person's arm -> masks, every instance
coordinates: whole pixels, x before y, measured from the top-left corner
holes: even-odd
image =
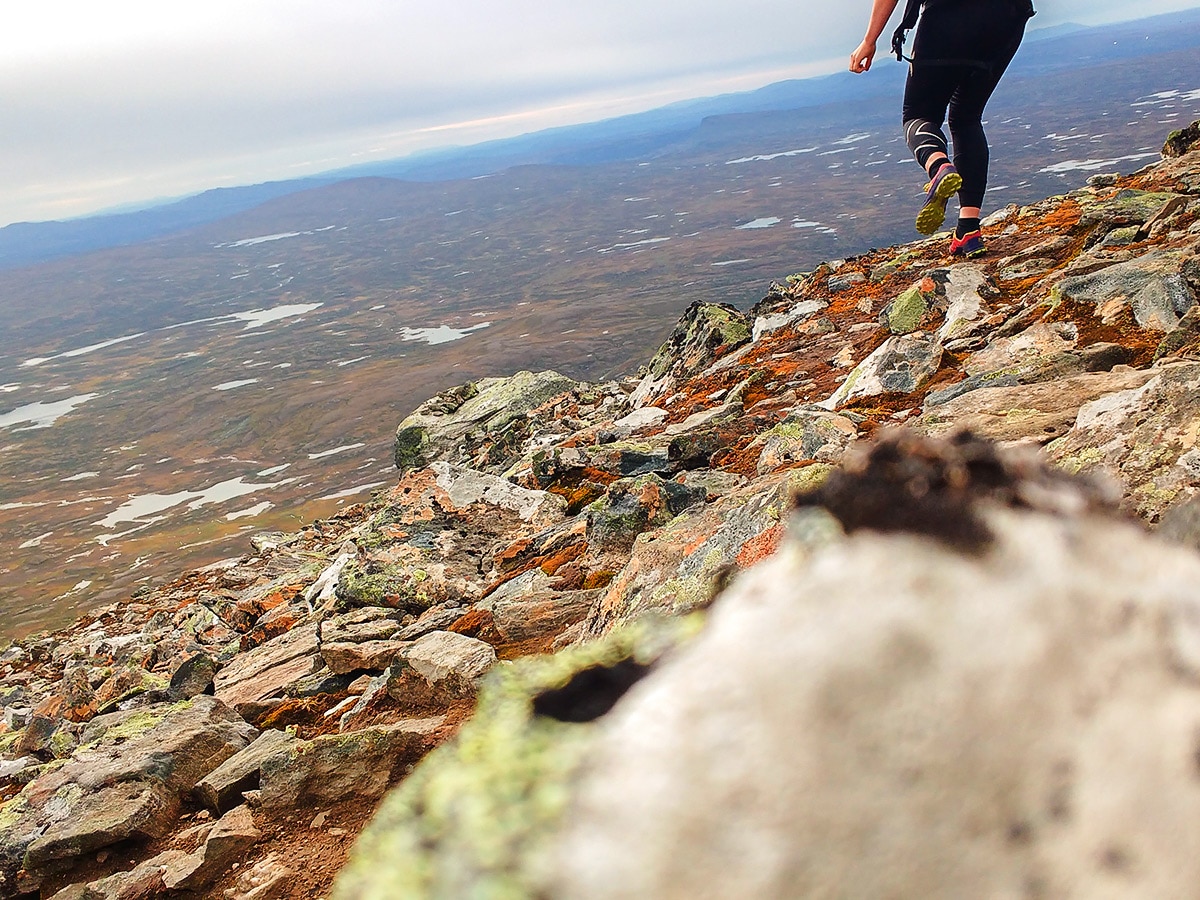
[[[877,49],[877,41],[884,30],[897,5],[898,0],[873,0],[873,4],[867,33],[863,41],[850,56],[850,71],[856,73],[863,73],[869,70]]]

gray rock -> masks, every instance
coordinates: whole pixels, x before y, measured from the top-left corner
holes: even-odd
[[[751,446],[761,447],[757,465],[758,474],[762,475],[799,462],[813,460],[832,463],[858,434],[858,428],[849,418],[822,410],[794,410],[778,425],[758,436]]]
[[[378,798],[429,749],[431,737],[444,721],[442,717],[405,721],[389,725],[375,726],[344,734],[319,737],[311,741],[298,741],[288,752],[276,754],[263,760],[261,767],[261,805],[264,810],[292,808],[300,804],[322,804],[335,803],[351,797]]]
[[[438,631],[424,636],[402,651],[393,661],[387,690],[390,695],[402,702],[416,706],[425,706],[433,703],[473,697],[481,678],[497,661],[496,653],[490,645],[474,638],[452,632]]]
[[[628,561],[595,602],[583,626],[581,638],[595,638],[647,614],[682,614],[707,605],[732,566],[749,565],[771,552],[781,532],[780,513],[791,491],[812,485],[811,479],[829,471],[829,467],[818,464],[801,469],[771,473],[750,482],[709,504],[696,506],[635,542]]]
[[[445,490],[454,506],[460,508],[479,503],[497,507],[517,514],[523,521],[540,526],[549,525],[563,518],[567,502],[555,494],[523,488],[497,476],[479,472],[445,462],[435,462],[431,467],[437,475],[437,485]]]
[[[1104,396],[1142,387],[1155,376],[1151,371],[1125,370],[1106,373],[1089,373],[1037,384],[988,387],[981,387],[928,409],[915,424],[927,434],[942,436],[958,430],[968,430],[977,435],[999,441],[1007,441],[1028,439],[1043,443],[1062,437],[1070,431],[1085,404]]]
[[[861,533],[810,558],[788,551],[743,578],[719,603],[701,636],[639,685],[604,720],[573,795],[563,836],[537,860],[554,873],[541,892],[573,900],[627,897],[905,897],[940,898],[1026,896],[1034,883],[1045,897],[1188,897],[1200,875],[1200,862],[1188,844],[1160,836],[1193,832],[1200,817],[1200,787],[1194,774],[1194,723],[1200,715],[1198,610],[1193,587],[1200,578],[1200,559],[1124,524],[995,510],[987,517],[998,538],[987,554],[967,557],[917,536]]]
[[[818,405],[826,409],[834,410],[856,399],[875,397],[890,394],[910,394],[919,390],[930,381],[940,365],[943,353],[942,345],[933,334],[922,332],[891,337],[852,370],[843,383],[831,397]]]
[[[249,746],[232,756],[202,778],[195,787],[195,795],[210,810],[219,815],[239,805],[245,791],[258,789],[261,766],[264,760],[276,755],[289,753],[299,739],[287,732],[275,730],[265,730]]]
[[[703,501],[708,493],[651,474],[633,478],[620,479],[610,484],[604,497],[589,506],[587,512],[587,537],[589,545],[598,548],[626,548],[632,545],[637,536],[649,528],[663,525],[692,505]]]
[[[1191,256],[1180,252],[1155,249],[1130,261],[1108,266],[1091,273],[1064,278],[1052,287],[1052,298],[1059,297],[1095,305],[1103,319],[1111,319],[1124,309],[1130,310],[1139,326],[1166,333],[1177,325],[1180,317],[1195,303],[1195,296],[1189,284],[1188,276],[1196,265]]]
[[[400,656],[392,667],[392,681],[389,685],[390,695],[398,696],[392,685],[403,683],[403,673],[415,674],[439,694],[454,696],[472,696],[480,679],[496,662],[496,651],[487,643],[450,631],[434,631],[413,642]]]
[[[729,304],[704,303],[697,301],[689,306],[670,335],[649,363],[646,375],[630,397],[633,408],[653,405],[658,398],[668,396],[677,381],[705,370],[722,358],[751,341],[752,329],[744,314]]]
[[[386,694],[387,686],[391,674],[390,669],[384,671],[381,675],[371,678],[355,704],[349,709],[342,713],[339,719],[339,731],[343,732],[353,730],[355,719],[369,708],[373,700],[382,694]]]
[[[1127,508],[1153,523],[1169,508],[1187,501],[1200,492],[1200,453],[1196,452],[1195,424],[1200,417],[1198,402],[1200,383],[1200,363],[1187,362],[1165,365],[1144,373],[1150,377],[1141,384],[1095,399],[1081,407],[1072,429],[1047,448],[1050,457],[1070,472],[1104,471],[1116,476],[1121,483]]]
[[[43,833],[29,844],[23,861],[26,869],[35,874],[44,872],[55,863],[74,859],[124,840],[134,838],[153,839],[166,834],[176,818],[179,807],[179,798],[161,785],[147,782],[129,781],[84,794],[79,801],[71,805],[70,816],[49,825]]]
[[[471,450],[501,439],[504,444],[518,443],[528,429],[527,414],[555,397],[577,387],[577,382],[552,371],[533,373],[525,371],[506,378],[492,378],[443,392],[420,406],[399,425],[395,438],[394,455],[396,466],[402,471],[423,467],[440,460],[469,465],[473,460]],[[511,458],[501,450],[502,459],[494,460],[494,469],[503,470]]]
[[[280,861],[277,853],[272,853],[238,876],[234,887],[226,891],[226,900],[280,900],[288,895],[295,880],[295,873]]]
[[[570,626],[582,621],[588,614],[594,601],[600,592],[595,590],[590,591],[544,592],[525,597],[502,600],[491,604],[490,608],[493,618],[492,624],[496,631],[505,642],[517,643],[542,640],[556,636]]]
[[[212,691],[216,669],[215,661],[207,654],[202,652],[188,657],[172,671],[168,690],[175,699],[186,699]]]

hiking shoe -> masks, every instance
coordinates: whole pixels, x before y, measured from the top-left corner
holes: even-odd
[[[916,217],[916,230],[923,235],[931,235],[944,223],[947,201],[963,186],[963,179],[952,164],[945,164],[938,172],[931,182],[926,187],[926,201]]]
[[[975,230],[960,238],[956,235],[951,238],[950,255],[955,257],[974,258],[984,255],[986,251],[980,230]]]

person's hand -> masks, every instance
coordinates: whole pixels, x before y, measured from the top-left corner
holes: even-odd
[[[864,40],[855,51],[851,54],[849,70],[855,73],[863,73],[868,71],[871,67],[877,48],[874,41]]]

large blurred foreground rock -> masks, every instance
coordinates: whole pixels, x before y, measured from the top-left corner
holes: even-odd
[[[887,442],[820,490],[825,509],[803,509],[778,555],[740,578],[716,603],[700,636],[668,653],[622,697],[648,659],[629,637],[575,648],[552,660],[515,665],[495,678],[459,739],[431,756],[386,802],[338,884],[336,898],[548,896],[571,898],[852,897],[1160,898],[1195,896],[1200,879],[1200,595],[1200,556],[1103,511],[1104,491],[981,444],[903,440]]]

